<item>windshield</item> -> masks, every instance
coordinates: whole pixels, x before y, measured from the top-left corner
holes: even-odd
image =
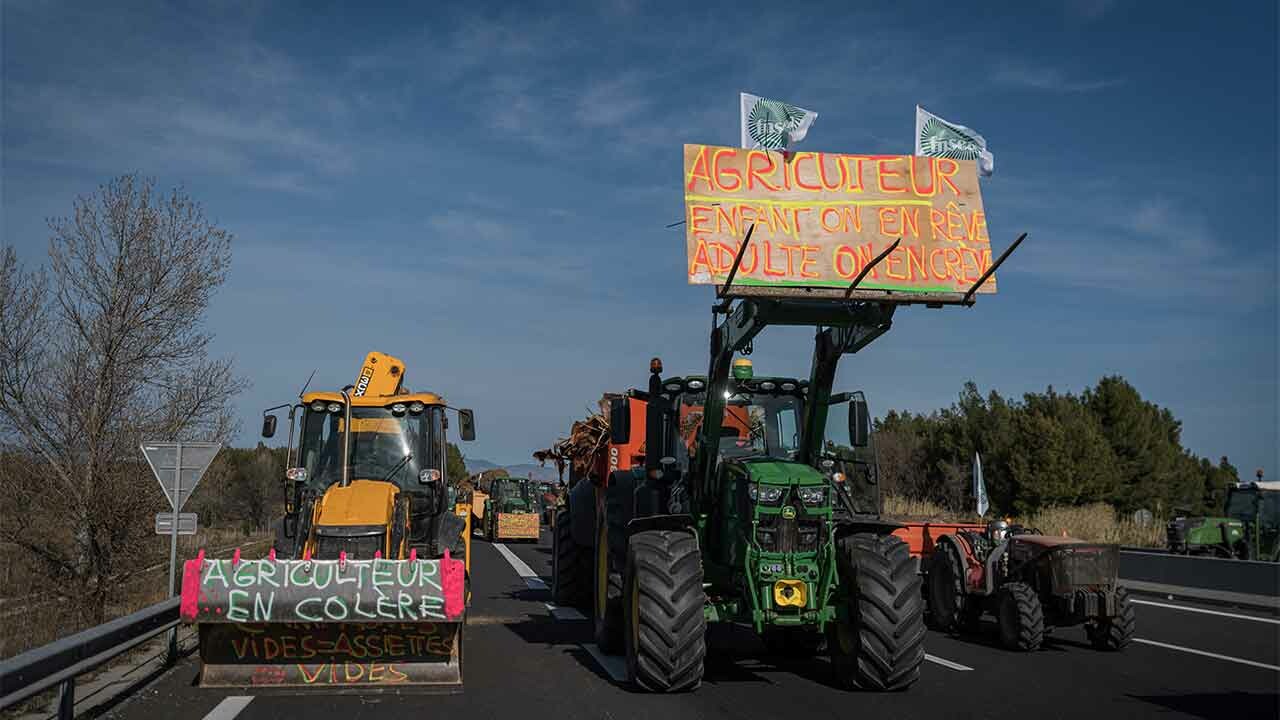
[[[525,490],[525,484],[518,480],[510,479],[498,479],[494,481],[493,492],[500,495],[505,498],[529,500]]]
[[[719,441],[719,451],[725,458],[739,458],[756,456],[792,460],[798,455],[800,440],[800,399],[792,395],[741,392],[731,396],[727,401]],[[700,428],[705,393],[684,395],[680,414],[681,434],[689,443]]]
[[[422,412],[394,413],[390,408],[352,407],[351,479],[387,480],[403,488],[417,486],[420,470],[432,468],[442,470],[443,425],[442,420],[443,408],[428,405]],[[307,486],[320,490],[342,479],[343,412],[314,411],[309,406],[305,411],[300,450],[301,466],[307,470]]]
[[[1232,489],[1229,494],[1226,512],[1227,517],[1248,521],[1252,521],[1255,513],[1255,505],[1257,498],[1257,492],[1253,490]]]

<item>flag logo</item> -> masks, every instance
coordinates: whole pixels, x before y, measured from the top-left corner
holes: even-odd
[[[983,149],[982,145],[974,138],[947,125],[932,117],[923,124],[920,130],[919,145],[925,155],[966,160],[977,160]]]
[[[780,150],[786,148],[789,138],[788,133],[799,128],[806,112],[795,106],[779,101],[760,98],[754,104],[749,112],[747,126],[751,139],[763,149]]]

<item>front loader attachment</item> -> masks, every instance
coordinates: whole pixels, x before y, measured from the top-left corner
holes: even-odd
[[[465,576],[464,563],[446,556],[437,560],[275,560],[205,560],[202,555],[185,563],[180,607],[182,622],[198,625],[202,667],[199,680],[201,687],[319,688],[324,690],[453,691],[461,690]]]

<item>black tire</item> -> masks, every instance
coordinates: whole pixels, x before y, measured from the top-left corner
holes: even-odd
[[[924,605],[916,560],[910,554],[907,544],[894,536],[859,533],[840,538],[838,546],[838,561],[848,620],[831,623],[828,646],[837,683],[847,688],[881,691],[902,691],[918,680],[924,656]]]
[[[1107,651],[1118,651],[1124,649],[1132,640],[1136,626],[1135,611],[1124,588],[1117,588],[1115,600],[1117,608],[1117,615],[1104,621],[1096,622],[1086,626],[1086,631],[1093,646],[1097,649]]]
[[[948,541],[939,544],[931,560],[927,574],[928,604],[930,624],[934,629],[945,632],[955,632],[963,628],[971,612],[965,586],[961,559],[955,546]]]
[[[593,599],[592,609],[594,637],[597,646],[604,654],[615,655],[623,651],[622,585],[621,577],[610,557],[609,536],[604,518],[598,517],[594,552],[592,593]]]
[[[774,627],[766,630],[763,637],[764,642],[770,655],[778,657],[793,658],[808,658],[819,654],[824,650],[825,642],[823,635],[807,628],[785,627]]]
[[[552,589],[553,601],[559,606],[577,608],[581,610],[589,609],[590,601],[589,571],[590,567],[588,554],[573,540],[568,507],[557,512],[553,528],[552,569]]]
[[[1043,611],[1039,597],[1029,585],[1019,582],[1011,582],[1003,586],[1000,591],[998,615],[1001,642],[1006,648],[1022,651],[1035,651],[1041,646],[1045,633]]]
[[[624,587],[624,632],[628,679],[639,688],[648,692],[665,693],[690,691],[699,687],[703,676],[706,647],[705,599],[701,556],[696,537],[692,532],[656,530],[637,533],[629,538]]]

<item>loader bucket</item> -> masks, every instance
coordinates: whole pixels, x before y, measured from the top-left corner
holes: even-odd
[[[460,691],[465,580],[463,562],[446,557],[439,560],[206,560],[201,556],[185,563],[180,608],[182,622],[198,625],[201,668],[199,682],[202,687],[308,688],[329,691]]]

